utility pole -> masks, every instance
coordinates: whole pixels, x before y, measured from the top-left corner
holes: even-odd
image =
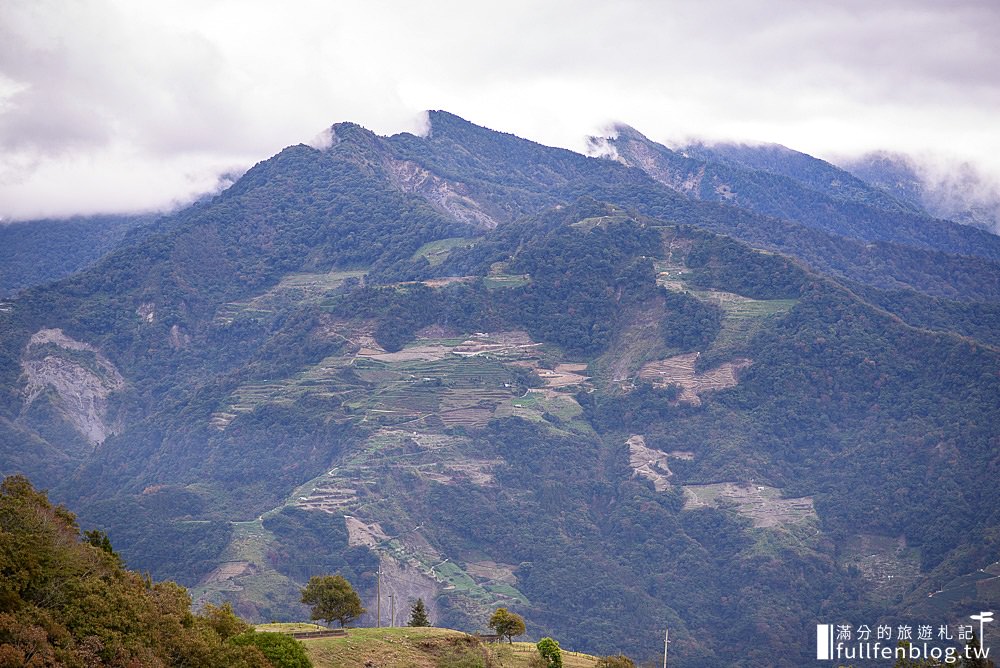
[[[389,626],[394,628],[395,624],[395,596],[394,592],[389,594],[390,604],[390,622]]]
[[[381,588],[381,577],[382,573],[381,568],[381,563],[380,561],[377,573],[377,606],[376,604],[377,612],[377,628],[381,628],[381,596],[380,592]]]
[[[667,668],[667,655],[669,640],[669,629],[667,628],[665,629],[664,644],[664,653],[663,668]]]

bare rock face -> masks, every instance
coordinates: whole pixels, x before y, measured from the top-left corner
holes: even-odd
[[[439,614],[436,598],[440,591],[440,585],[412,555],[419,552],[435,561],[440,561],[443,557],[426,542],[418,533],[414,532],[406,536],[403,540],[405,547],[398,558],[380,551],[376,553],[380,559],[382,597],[381,624],[406,625],[410,607],[419,597],[423,599],[432,622]],[[374,550],[377,546],[390,540],[378,522],[367,524],[356,517],[344,515],[350,546],[364,546]],[[366,603],[370,623],[375,621],[377,604]]]
[[[478,228],[493,229],[499,222],[489,214],[482,205],[471,197],[467,187],[462,184],[448,181],[437,176],[413,162],[408,161],[388,160],[387,165],[390,174],[395,183],[403,192],[416,194],[424,198],[436,209],[451,216],[460,222]]]
[[[109,396],[124,388],[125,381],[113,364],[93,347],[68,337],[59,329],[41,329],[32,336],[24,351],[21,364],[26,384],[24,391],[24,410],[44,396],[49,397],[58,412],[92,445],[99,445],[111,434],[116,433],[118,427],[109,418]]]
[[[651,148],[649,140],[630,128],[629,131],[611,142],[616,160],[626,165],[640,168],[660,183],[680,193],[698,200],[702,181],[705,176],[705,166],[701,165],[694,169],[689,165],[672,164]]]
[[[178,350],[187,347],[191,341],[191,337],[179,325],[175,324],[171,326],[169,337],[169,344],[173,349]]]

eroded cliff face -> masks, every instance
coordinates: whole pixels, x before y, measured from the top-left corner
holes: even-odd
[[[59,329],[41,329],[32,336],[25,348],[21,364],[26,384],[24,390],[24,408],[25,412],[36,401],[48,399],[62,416],[92,445],[99,445],[111,434],[117,433],[119,426],[109,415],[109,396],[124,388],[125,381],[113,364],[92,346],[72,339]]]
[[[671,164],[660,156],[645,142],[630,137],[621,139],[614,144],[620,161],[629,166],[637,167],[645,172],[658,182],[680,193],[695,199],[701,199],[700,194],[701,185],[705,175],[705,166],[701,165],[696,168],[683,168],[676,164]]]
[[[404,192],[419,195],[429,202],[434,208],[454,218],[460,222],[478,228],[491,229],[497,226],[498,221],[488,213],[483,205],[472,197],[465,185],[449,181],[435,175],[414,162],[387,159],[386,163],[390,176],[398,187]]]

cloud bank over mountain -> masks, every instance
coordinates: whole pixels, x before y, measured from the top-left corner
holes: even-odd
[[[614,120],[624,121],[663,142],[688,137],[779,142],[817,155],[856,154],[878,149],[945,156],[971,162],[995,178],[1000,172],[1000,134],[994,131],[1000,105],[1000,55],[989,45],[1000,30],[1000,9],[992,2],[969,0],[944,5],[927,0],[872,3],[844,0],[819,6],[785,0],[754,6],[734,0],[698,3],[596,2],[433,3],[372,2],[349,6],[306,0],[287,10],[258,0],[162,3],[89,0],[75,2],[9,0],[0,9],[0,217],[14,218],[170,207],[218,186],[218,174],[243,168],[289,144],[309,141],[332,122],[352,119],[380,133],[420,130],[424,108],[446,108],[487,126],[501,127],[544,143],[582,150],[584,138]]]

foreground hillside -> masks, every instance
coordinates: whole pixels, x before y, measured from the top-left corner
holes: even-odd
[[[307,639],[302,640],[307,653],[315,668],[363,668],[374,666],[381,668],[431,668],[500,665],[506,668],[530,668],[538,654],[534,643],[523,642],[487,644],[461,631],[431,627],[415,628],[361,628],[348,630],[346,637]],[[562,658],[564,668],[594,668],[599,658],[563,649]],[[267,631],[282,631],[294,625],[266,624],[257,628]]]
[[[79,509],[84,526],[106,529],[130,566],[189,586],[197,604],[229,602],[254,622],[304,618],[298,589],[313,574],[342,572],[373,610],[379,571],[384,602],[425,598],[434,624],[472,631],[500,604],[524,615],[531,631],[601,655],[626,648],[642,659],[656,655],[668,624],[678,665],[800,665],[809,659],[816,626],[835,616],[865,624],[946,623],[998,604],[1000,512],[989,496],[998,470],[1000,276],[993,239],[896,208],[859,187],[816,196],[837,214],[821,221],[789,202],[810,180],[768,191],[768,177],[718,168],[712,173],[746,197],[688,196],[631,148],[633,166],[548,148],[437,113],[428,136],[379,137],[351,124],[336,125],[329,150],[294,146],[254,168],[221,196],[180,213],[89,270],[25,293],[0,310],[0,470],[25,472]],[[781,198],[764,207],[765,191]]]
[[[183,588],[171,582],[156,582],[124,568],[106,536],[97,532],[81,535],[72,514],[62,506],[54,506],[23,477],[11,476],[0,483],[0,666],[142,666],[146,667],[189,666],[248,668],[272,668],[272,664],[258,648],[241,640],[254,632],[227,608],[210,607],[199,614],[192,614],[189,597]]]

